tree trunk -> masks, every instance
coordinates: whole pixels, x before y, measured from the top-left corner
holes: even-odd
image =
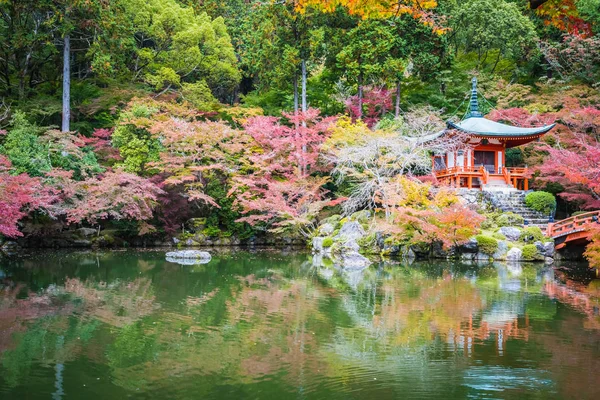
[[[62,108],[62,132],[70,132],[70,36],[66,34],[64,38],[63,61],[63,85]]]
[[[395,109],[395,118],[398,118],[400,115],[400,110],[401,90],[401,81],[402,80],[398,79],[396,85],[396,90]]]
[[[304,60],[303,59],[301,64],[302,70],[302,111],[305,112],[307,111],[307,76],[306,61]]]
[[[294,90],[294,112],[295,114],[298,112],[299,108],[299,102],[298,83],[298,77],[296,71],[294,74],[293,88]]]
[[[307,111],[307,77],[306,60],[303,59],[301,64],[302,74],[302,111],[303,113]],[[302,149],[302,175],[305,176],[307,175],[308,166],[305,160],[306,158],[307,148],[306,144],[303,144]],[[306,122],[307,121],[303,120],[302,125],[305,129],[306,125]]]

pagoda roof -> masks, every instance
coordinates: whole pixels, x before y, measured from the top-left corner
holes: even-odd
[[[555,124],[541,126],[539,127],[518,127],[505,124],[484,118],[482,113],[479,110],[479,105],[477,87],[477,79],[473,77],[469,109],[466,118],[457,123],[450,121],[447,122],[448,128],[457,130],[483,138],[492,138],[512,140],[520,140],[534,139],[544,134],[553,128]]]
[[[483,117],[469,117],[457,123],[454,123],[450,121],[447,122],[449,128],[454,129],[480,137],[507,138],[524,138],[530,136],[538,136],[547,133],[556,125],[554,124],[528,128],[512,126],[490,120]]]

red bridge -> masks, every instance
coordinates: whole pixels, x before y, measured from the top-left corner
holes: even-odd
[[[559,250],[571,244],[584,244],[589,242],[592,233],[590,228],[594,225],[600,224],[600,210],[598,210],[571,217],[554,223],[550,223],[547,228],[546,235],[554,239],[555,243],[556,249]]]

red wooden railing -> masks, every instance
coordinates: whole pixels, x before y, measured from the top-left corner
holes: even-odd
[[[565,219],[555,223],[548,224],[547,231],[547,236],[555,238],[575,233],[589,230],[589,224],[596,224],[599,219],[600,221],[600,210],[597,210]]]
[[[504,167],[502,169],[502,174],[507,185],[511,185],[512,183],[512,179],[511,174],[508,168]]]
[[[482,182],[483,184],[487,184],[489,180],[489,173],[485,167],[481,166],[482,178]]]

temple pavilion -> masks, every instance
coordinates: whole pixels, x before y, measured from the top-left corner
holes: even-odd
[[[506,149],[523,145],[538,139],[553,128],[555,124],[547,125],[539,127],[527,128],[512,126],[486,119],[479,110],[479,105],[477,87],[477,79],[473,77],[469,109],[464,119],[457,123],[448,121],[444,134],[451,134],[456,131],[464,132],[467,138],[467,150],[462,150],[433,155],[433,169],[436,176],[439,181],[458,187],[486,189],[497,188],[509,189],[528,190],[528,180],[529,174],[526,167],[506,167]]]

